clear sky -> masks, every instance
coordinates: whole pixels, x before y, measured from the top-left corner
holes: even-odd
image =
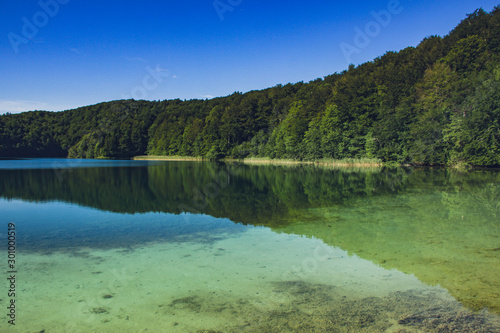
[[[372,60],[390,50],[397,51],[408,46],[415,46],[424,38],[431,35],[445,35],[478,6],[490,12],[500,1],[472,0],[449,0],[433,1],[423,0],[343,1],[201,0],[183,1],[129,0],[0,0],[0,113],[33,110],[58,111],[108,101],[127,98],[150,100],[208,98],[228,95],[236,91],[245,92],[291,82],[308,81],[347,69],[349,63],[358,64]],[[359,31],[364,31],[365,36],[359,38]],[[377,21],[372,12],[380,14]]]

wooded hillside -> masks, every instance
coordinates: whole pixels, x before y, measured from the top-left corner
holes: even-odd
[[[91,158],[109,157],[120,158],[138,155],[169,155],[200,156],[212,159],[227,157],[240,158],[253,156],[304,160],[358,158],[378,158],[385,162],[450,165],[461,163],[486,166],[500,166],[500,6],[489,13],[480,9],[471,14],[445,37],[433,36],[426,38],[416,47],[409,47],[398,52],[390,52],[370,62],[306,83],[279,85],[271,88],[207,100],[168,100],[155,102],[128,100],[109,102],[62,112],[37,111],[0,116],[0,157],[66,157]]]

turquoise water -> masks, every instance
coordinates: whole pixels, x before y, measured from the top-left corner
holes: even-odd
[[[446,170],[417,169],[330,169],[307,167],[248,166],[220,163],[60,160],[32,160],[0,161],[0,209],[3,224],[0,237],[6,241],[9,222],[16,225],[16,326],[10,325],[6,315],[0,323],[0,331],[15,332],[290,332],[500,332],[499,306],[500,228],[500,174],[495,171],[478,171],[462,174]],[[0,304],[5,310],[10,301],[8,281],[4,280]],[[7,254],[5,250],[3,270],[7,271]]]

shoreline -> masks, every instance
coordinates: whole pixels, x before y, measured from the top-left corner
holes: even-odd
[[[226,158],[219,161],[234,163],[241,163],[249,165],[310,165],[321,166],[344,167],[381,167],[385,165],[382,162],[377,160],[359,159],[334,160],[306,161],[283,159],[259,158],[254,158],[236,159]],[[200,157],[178,156],[134,156],[132,160],[168,161],[209,161],[209,159]]]
[[[148,156],[144,155],[146,156],[135,156],[130,159],[133,160],[141,160],[160,161],[207,161],[209,160],[199,157],[193,157],[173,156]]]
[[[250,165],[309,165],[318,166],[341,167],[382,167],[384,163],[377,161],[355,160],[337,160],[327,161],[329,160],[321,161],[302,161],[282,159],[255,158],[254,158],[250,158],[246,159],[240,160],[236,160],[228,159],[223,161],[232,162],[239,162]]]
[[[253,157],[242,159],[226,158],[215,160],[230,163],[240,163],[248,165],[288,165],[293,166],[304,165],[308,165],[328,167],[353,167],[364,168],[399,167],[422,168],[443,168],[456,170],[462,172],[472,170],[500,170],[500,166],[490,166],[472,165],[464,163],[460,163],[452,165],[436,165],[414,164],[390,162],[383,162],[377,159],[370,159],[366,158],[358,159],[351,158],[342,160],[327,160],[305,161],[286,159],[273,159],[265,157]],[[118,158],[102,157],[92,158],[95,160],[125,160],[148,161],[190,161],[207,162],[212,160],[204,157],[182,156],[158,156],[138,155],[138,156]],[[53,158],[62,159],[71,159],[84,160],[87,158],[51,157],[40,157],[0,157],[0,161],[22,160],[29,159],[49,159]]]
[[[498,170],[500,167],[496,166],[481,166],[465,164],[445,165],[404,164],[393,162],[382,162],[381,160],[364,158],[359,159],[351,158],[340,160],[329,159],[312,161],[304,161],[288,159],[273,159],[266,157],[252,157],[243,159],[225,158],[216,161],[232,163],[242,163],[248,165],[307,165],[330,167],[356,167],[361,168],[402,167],[425,168],[442,168],[451,169],[459,171],[466,171],[474,169],[479,170]],[[144,155],[142,156],[135,156],[130,159],[133,160],[168,161],[211,161],[210,159],[202,157],[184,156],[150,156]]]

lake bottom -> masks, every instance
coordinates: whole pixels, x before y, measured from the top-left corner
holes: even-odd
[[[179,236],[166,242],[158,241],[112,249],[80,248],[50,253],[28,252],[19,254],[16,332],[290,332],[500,332],[500,317],[485,310],[473,312],[462,306],[442,287],[425,285],[415,277],[395,270],[388,270],[338,248],[328,246],[318,239],[278,233],[262,227],[249,227],[241,232],[218,233],[216,237],[210,232]],[[3,299],[0,304],[4,309],[7,300]],[[221,220],[221,224],[233,222]]]

